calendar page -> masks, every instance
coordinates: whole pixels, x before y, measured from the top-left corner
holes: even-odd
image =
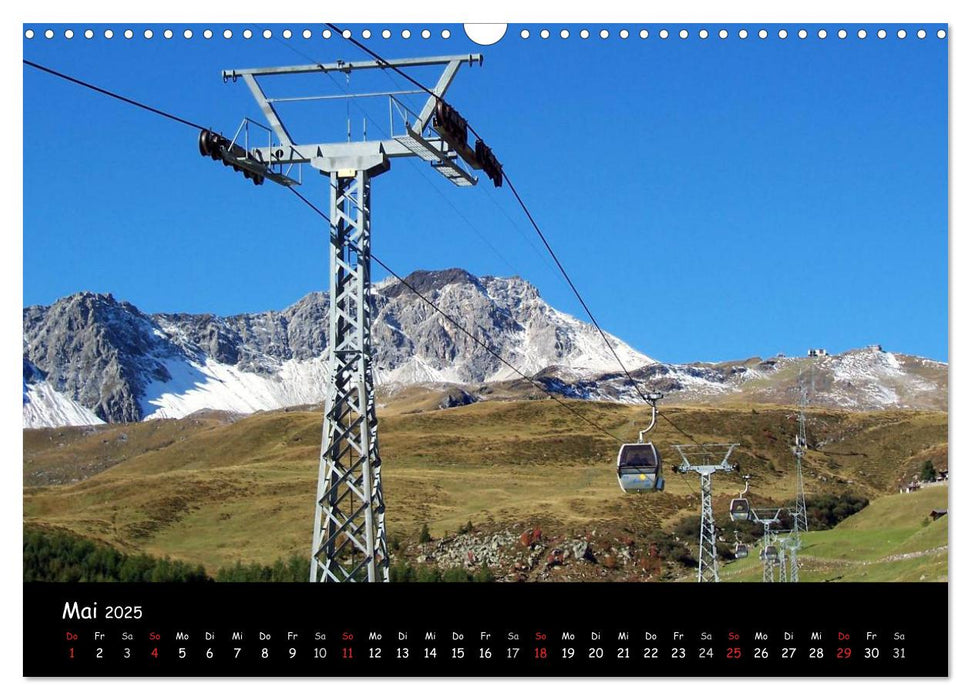
[[[306,22],[285,23],[23,23],[23,675],[30,677],[939,677],[948,675],[949,448],[948,215],[948,25],[941,23],[546,23],[488,25]]]

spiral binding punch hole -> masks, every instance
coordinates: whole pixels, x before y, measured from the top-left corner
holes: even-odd
[[[915,30],[901,27],[879,26],[836,27],[832,29],[805,26],[777,27],[734,25],[731,30],[722,26],[661,26],[654,30],[644,27],[600,28],[582,25],[559,28],[541,25],[537,28],[523,27],[513,32],[522,40],[550,38],[588,40],[592,38],[626,40],[631,38],[667,40],[671,38],[704,40],[716,35],[720,40],[734,39],[744,41],[750,38],[787,40],[791,37],[801,40],[844,40],[854,36],[860,40],[914,39],[923,40],[932,37],[942,40],[949,36],[946,28],[930,29],[919,27]],[[315,30],[308,27],[244,27],[240,29],[205,27],[199,29],[164,27],[160,29],[127,27],[120,29],[85,27],[40,28],[25,26],[23,32],[24,40],[71,40],[116,39],[155,41],[180,37],[186,40],[198,39],[249,40],[256,38],[285,40],[321,38],[327,40],[338,37],[329,29]],[[453,39],[452,29],[440,26],[433,28],[427,26],[418,28],[342,30],[342,38],[356,37],[367,41],[379,39]],[[464,24],[463,29],[467,39],[480,46],[491,46],[500,42],[509,32],[508,24]]]

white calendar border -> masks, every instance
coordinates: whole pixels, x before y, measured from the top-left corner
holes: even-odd
[[[969,123],[968,91],[958,80],[970,74],[967,50],[962,45],[962,31],[971,34],[966,13],[960,3],[941,0],[885,0],[879,4],[833,0],[795,3],[761,0],[729,3],[710,0],[649,6],[621,0],[598,0],[591,4],[559,5],[554,13],[547,4],[500,0],[476,3],[432,1],[404,3],[381,0],[330,7],[331,3],[295,1],[284,7],[253,4],[248,7],[222,0],[205,3],[171,0],[163,4],[135,5],[128,2],[92,0],[82,3],[58,0],[4,7],[2,68],[7,91],[22,99],[22,23],[26,21],[149,22],[177,18],[181,21],[280,21],[317,19],[338,22],[393,21],[414,23],[451,21],[584,22],[769,22],[951,22],[948,39],[951,53],[951,124]],[[262,700],[278,692],[326,694],[330,698],[362,693],[386,693],[395,697],[492,699],[552,693],[561,698],[586,698],[605,691],[631,698],[662,694],[685,698],[722,692],[785,693],[788,698],[817,700],[819,693],[907,695],[929,692],[938,697],[956,696],[957,680],[971,675],[962,661],[970,657],[967,636],[950,632],[951,682],[852,679],[814,683],[771,679],[742,681],[706,680],[502,680],[482,682],[451,680],[260,680],[192,680],[18,681],[4,686],[39,700],[87,697],[113,697],[146,700],[210,696],[215,692],[233,692],[234,698]],[[3,210],[13,220],[7,229],[3,262],[3,321],[8,330],[0,347],[0,396],[5,397],[0,422],[5,438],[3,552],[7,561],[19,561],[22,544],[22,470],[14,467],[22,460],[22,419],[15,367],[19,366],[22,302],[22,193],[15,166],[22,161],[22,108],[2,110],[3,130],[17,151],[7,155]],[[952,310],[967,308],[971,275],[951,275],[950,425],[966,417],[969,399],[967,320],[962,324]],[[968,269],[970,245],[956,223],[963,203],[969,150],[963,132],[955,128],[951,134],[951,227],[950,266],[952,273]],[[22,676],[22,639],[11,622],[15,613],[22,622],[22,583],[18,566],[7,566],[2,599],[18,601],[21,608],[4,617],[8,623],[0,634],[0,662],[5,680]],[[955,556],[955,548],[967,552],[966,540],[954,527],[954,510],[962,523],[965,498],[960,467],[950,486],[950,569],[951,591],[968,578],[967,556]],[[952,431],[950,462],[961,464],[968,451],[968,431]],[[954,621],[969,619],[966,597],[950,593],[952,631]]]

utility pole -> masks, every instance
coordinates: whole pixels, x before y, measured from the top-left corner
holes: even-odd
[[[207,130],[200,135],[200,153],[233,168],[258,185],[266,179],[291,188],[302,183],[298,173],[304,164],[328,177],[330,198],[329,265],[328,372],[311,553],[310,578],[311,582],[388,582],[389,559],[385,528],[385,503],[382,485],[371,347],[371,179],[388,171],[394,158],[419,157],[456,186],[474,186],[478,180],[458,162],[483,171],[499,187],[502,182],[501,166],[486,145],[477,140],[474,150],[467,142],[466,122],[443,98],[461,65],[483,62],[480,54],[224,70],[223,82],[242,80],[252,93],[269,127],[245,119],[232,140]],[[278,111],[276,104],[371,98],[388,98],[389,139],[352,141],[348,132],[346,141],[295,144]],[[423,90],[268,97],[259,81],[297,75],[336,73],[348,79],[354,72],[439,66],[442,71],[434,87]],[[406,94],[427,96],[420,112],[414,113],[398,97]],[[263,135],[259,144],[250,140],[251,129]]]
[[[701,516],[699,540],[698,575],[697,582],[719,582],[717,567],[717,555],[715,525],[711,501],[712,493],[712,475],[716,472],[729,472],[735,469],[734,465],[729,464],[728,459],[737,444],[703,444],[699,445],[674,445],[682,458],[682,464],[677,467],[681,473],[694,472],[700,474],[701,490]]]

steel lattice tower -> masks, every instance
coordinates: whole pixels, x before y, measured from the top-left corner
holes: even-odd
[[[719,471],[726,472],[736,469],[727,461],[737,444],[702,444],[700,445],[674,445],[675,449],[682,455],[682,464],[677,468],[681,473],[694,472],[700,474],[701,490],[701,516],[699,540],[698,573],[698,582],[719,582],[717,563],[717,549],[715,524],[712,506],[712,474]],[[723,454],[719,462],[714,458]]]
[[[793,530],[785,540],[789,550],[789,569],[788,582],[799,582],[798,550],[801,546],[801,543],[798,530]]]
[[[711,472],[700,472],[701,486],[701,497],[702,501],[699,546],[699,559],[698,582],[718,582],[717,563],[717,552],[715,534],[715,526],[711,500],[711,488],[712,476]]]
[[[795,456],[796,468],[796,501],[793,513],[793,529],[798,532],[808,532],[808,522],[803,478],[802,461],[806,447],[805,412],[803,406],[800,410],[798,421],[799,425],[798,434],[793,451]]]
[[[771,541],[768,529],[764,524],[762,553],[761,557],[763,566],[762,575],[762,583],[773,582],[775,578],[774,573],[774,563],[770,562],[765,553]]]
[[[388,582],[389,568],[373,374],[371,363],[371,179],[390,170],[392,158],[419,157],[456,186],[474,186],[478,180],[459,164],[459,157],[472,168],[484,170],[498,187],[502,181],[501,166],[486,145],[477,140],[474,151],[466,141],[465,122],[442,98],[462,65],[483,62],[480,54],[458,56],[328,63],[222,71],[224,81],[244,80],[270,126],[244,119],[232,140],[204,129],[200,137],[200,153],[231,166],[259,185],[266,179],[292,189],[302,183],[293,170],[306,165],[330,178],[328,372],[309,576],[312,582]],[[336,95],[341,100],[388,98],[388,138],[376,140],[365,139],[352,142],[348,118],[347,141],[295,144],[274,105],[279,102],[317,102],[335,99],[335,94],[268,98],[258,80],[270,77],[339,73],[348,80],[354,71],[432,67],[443,69],[432,89]],[[412,112],[397,96],[427,93],[421,112]],[[261,131],[262,146],[250,142],[251,126]]]
[[[370,232],[370,177],[365,170],[351,176],[331,175],[330,270],[330,339],[328,355],[330,380],[327,386],[310,577],[312,581],[389,581],[389,561],[384,523],[385,511],[381,482],[373,376],[371,365]]]
[[[809,391],[814,392],[815,379],[814,374],[815,361],[811,360],[810,371],[810,389],[802,387],[798,420],[798,432],[793,451],[796,463],[796,501],[793,513],[793,528],[796,533],[803,532],[808,532],[808,522],[802,465],[802,460],[808,447],[806,428],[806,417],[805,412],[809,399]]]
[[[773,542],[773,536],[771,530],[773,525],[779,523],[781,509],[752,509],[750,515],[751,520],[761,525],[763,529],[762,538],[762,550],[760,557],[762,564],[762,582],[776,582],[776,573],[779,568],[780,564],[784,562],[784,554],[782,554],[782,548],[777,546],[779,557],[779,561],[773,561],[767,556],[768,548]]]

